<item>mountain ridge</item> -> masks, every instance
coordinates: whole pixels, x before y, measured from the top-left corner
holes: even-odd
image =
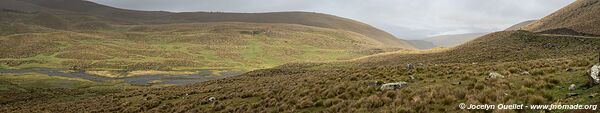
[[[540,32],[548,30],[558,29],[565,28],[574,30],[574,31],[586,34],[600,35],[600,29],[595,26],[600,25],[600,4],[600,0],[578,0],[573,3],[567,6],[562,8],[555,12],[539,20],[524,27],[524,30],[528,30],[536,32]]]
[[[524,27],[529,25],[530,24],[535,22],[536,21],[538,20],[527,20],[529,21],[524,21],[516,24],[510,27],[505,29],[505,31],[512,31],[519,30],[523,30]]]
[[[5,6],[0,5],[0,8],[14,9],[19,10],[20,7],[10,7],[13,6],[24,6],[20,4],[27,3],[26,6],[32,6],[26,10],[42,11],[50,9],[69,12],[76,14],[90,15],[105,18],[101,20],[122,24],[158,24],[179,23],[202,22],[241,22],[264,23],[280,23],[297,24],[311,26],[345,30],[355,32],[377,40],[388,46],[409,49],[415,49],[409,42],[398,38],[384,31],[364,23],[349,19],[327,14],[307,12],[281,12],[259,13],[228,13],[194,12],[180,12],[176,13],[161,11],[144,11],[121,9],[82,0],[25,0],[21,1],[11,0],[1,1],[9,3],[2,3],[11,5]]]

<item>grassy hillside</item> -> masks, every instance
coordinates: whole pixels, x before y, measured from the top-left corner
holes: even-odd
[[[538,20],[527,20],[529,21],[525,21],[514,25],[504,30],[507,31],[511,31],[520,30],[524,30],[524,27],[530,24],[535,22],[536,21]]]
[[[538,32],[543,31],[562,28],[566,28],[574,30],[578,32],[589,34],[600,35],[600,29],[596,26],[600,25],[600,5],[599,0],[577,0],[577,1],[565,7],[554,13],[539,20],[525,27],[524,29]]]
[[[533,105],[556,104],[571,105],[576,104],[585,105],[589,104],[600,105],[600,86],[587,86],[589,67],[598,63],[600,43],[600,38],[592,35],[578,36],[567,34],[547,34],[522,30],[491,33],[453,48],[434,49],[423,51],[401,51],[381,53],[387,46],[363,34],[337,29],[319,28],[293,24],[225,23],[209,23],[145,25],[103,24],[112,22],[102,21],[75,25],[60,19],[69,17],[40,14],[34,15],[19,13],[11,17],[35,19],[40,16],[51,18],[50,23],[36,23],[8,24],[13,32],[0,38],[0,46],[7,49],[0,49],[0,57],[6,62],[4,68],[52,65],[71,66],[66,64],[82,64],[77,66],[89,69],[119,68],[133,70],[150,68],[161,70],[195,68],[216,64],[233,64],[222,66],[240,68],[257,67],[289,61],[340,59],[340,61],[322,62],[303,62],[289,63],[271,68],[251,71],[239,76],[180,86],[99,92],[80,87],[90,83],[80,81],[70,87],[49,85],[51,89],[21,91],[17,90],[0,91],[0,97],[0,112],[209,112],[401,112],[577,112],[598,112],[587,110],[462,110],[456,107],[462,103],[471,104],[518,104]],[[3,75],[0,79],[0,85],[10,87],[4,89],[29,89],[14,84],[26,78],[75,82],[41,75],[36,77]],[[408,86],[398,90],[380,90],[379,83],[407,82]],[[594,27],[574,27],[575,32],[593,33]],[[38,83],[42,85],[48,82],[23,82],[25,86],[35,89]],[[599,6],[595,4],[581,7],[573,11]],[[490,73],[503,75],[503,77],[491,78]],[[592,1],[580,0],[574,4]],[[375,54],[365,57],[356,57],[369,54]],[[568,88],[575,84],[574,91]],[[567,96],[575,92],[577,96]]]
[[[0,26],[0,52],[0,68],[26,68],[35,67],[70,68],[88,70],[171,70],[194,69],[231,69],[242,71],[271,67],[290,62],[345,60],[372,54],[404,48],[411,48],[400,40],[382,31],[365,24],[348,19],[323,14],[298,12],[268,13],[206,13],[202,12],[188,13],[177,13],[127,10],[114,8],[86,1],[76,0],[7,0],[1,1]]]
[[[236,13],[204,12],[193,12],[177,13],[154,11],[139,11],[120,9],[102,5],[87,1],[79,0],[2,0],[0,4],[11,4],[9,5],[0,5],[0,8],[8,9],[31,12],[39,11],[46,12],[50,12],[67,16],[77,16],[68,20],[80,20],[84,21],[95,20],[106,21],[110,23],[121,24],[158,24],[181,23],[214,22],[238,22],[261,23],[276,23],[297,24],[309,26],[346,30],[361,34],[378,41],[388,46],[409,49],[415,48],[406,41],[399,39],[388,33],[363,23],[353,20],[325,14],[304,12],[285,12],[263,13]]]
[[[53,103],[41,105],[42,102],[32,102],[25,104],[5,104],[2,110],[32,111],[62,111],[63,106],[70,106],[65,110],[111,112],[117,111],[126,112],[180,112],[184,111],[201,112],[374,112],[462,112],[455,107],[460,103],[477,104],[549,104],[559,102],[565,104],[600,104],[599,97],[587,97],[599,91],[600,87],[587,87],[583,85],[587,80],[585,72],[596,61],[597,53],[589,51],[598,47],[600,39],[594,38],[582,38],[567,36],[550,36],[523,31],[510,31],[494,33],[453,49],[421,53],[384,54],[343,62],[321,63],[296,63],[284,65],[269,69],[253,71],[237,77],[185,86],[170,87],[158,89],[149,89],[113,94],[106,96],[89,98],[79,101],[53,101]],[[376,81],[387,82],[408,81],[409,86],[400,90],[379,90],[379,87],[369,85]],[[507,77],[487,80],[486,79],[489,72],[497,72]],[[566,89],[571,84],[576,84],[579,90],[571,91]],[[407,63],[415,64],[415,70],[409,71],[406,67]],[[565,97],[566,94],[574,92],[581,96]],[[218,102],[209,102],[209,97],[215,97]],[[20,106],[27,106],[31,109],[16,109]],[[127,103],[116,107],[117,103]],[[560,112],[564,110],[555,110],[551,112]]]
[[[24,33],[4,36],[0,36],[0,60],[2,67],[11,68],[45,67],[56,68],[67,68],[76,67],[86,70],[168,70],[193,69],[213,69],[226,68],[248,70],[271,67],[289,62],[324,61],[350,59],[385,51],[383,44],[359,34],[346,31],[288,24],[221,23],[198,23],[193,24],[141,25],[113,25],[103,26],[101,30],[78,30],[70,31],[54,30],[38,33]],[[93,24],[86,27],[99,27]]]
[[[129,91],[136,89],[144,88],[142,87],[134,86],[117,81],[107,82],[94,82],[87,80],[74,78],[50,76],[37,73],[27,73],[23,74],[6,74],[0,75],[0,104],[5,104],[9,103],[16,104],[25,104],[29,101],[36,101],[40,102],[53,101],[72,101],[95,96],[100,96],[118,92]],[[0,107],[1,110],[5,107]]]
[[[431,42],[435,45],[439,47],[445,47],[449,48],[451,47],[455,47],[468,42],[472,40],[476,39],[484,35],[488,34],[489,33],[471,33],[467,34],[462,34],[450,35],[446,35],[436,36],[425,39],[425,41]]]
[[[426,41],[422,40],[410,40],[408,41],[418,49],[429,49],[434,48],[437,46],[431,42]]]

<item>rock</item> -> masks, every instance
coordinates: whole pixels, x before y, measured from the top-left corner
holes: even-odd
[[[414,69],[414,65],[410,63],[409,62],[406,66],[407,70],[409,70],[409,71]]]
[[[69,69],[72,70],[81,70],[81,67],[79,66],[73,66]]]
[[[208,100],[210,102],[215,102],[216,100],[216,98],[214,97],[209,97]]]
[[[379,88],[382,90],[397,90],[408,86],[409,85],[405,82],[397,82],[395,83],[388,83],[384,84]]]
[[[381,81],[373,81],[366,83],[370,86],[374,87],[378,87],[382,85],[384,83]]]
[[[495,72],[491,72],[487,75],[489,76],[485,79],[489,79],[487,80],[491,79],[504,78],[504,76],[499,73]]]
[[[415,78],[413,75],[411,75],[408,77],[412,80],[416,79]]]
[[[596,97],[598,94],[599,93],[594,93],[592,94],[588,97],[592,98]]]
[[[589,77],[590,81],[589,80],[591,86],[595,85],[600,84],[600,65],[595,65],[590,69],[590,73]]]
[[[460,82],[455,82],[457,83],[452,83],[452,85],[459,85],[463,83]]]
[[[580,94],[574,93],[567,93],[566,96],[568,98],[578,96]]]
[[[577,86],[575,84],[571,84],[568,89],[568,90],[572,91],[577,89]]]
[[[527,71],[525,71],[520,74],[522,75],[529,75],[531,74]]]
[[[572,68],[568,68],[564,71],[570,72],[574,70]]]

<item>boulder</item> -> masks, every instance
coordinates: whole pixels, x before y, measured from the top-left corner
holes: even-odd
[[[499,73],[495,72],[491,72],[487,75],[489,76],[485,79],[489,79],[487,80],[491,79],[504,78],[504,76]]]
[[[595,85],[600,84],[600,65],[594,65],[590,70],[589,75],[590,73],[589,77],[590,81],[589,80],[590,84],[591,85]]]
[[[452,83],[452,85],[461,85],[463,83],[461,82],[454,82],[456,83]]]
[[[210,102],[215,102],[216,101],[216,97],[209,97],[208,100]]]
[[[576,85],[575,84],[571,84],[568,89],[568,90],[572,91],[577,89]]]
[[[409,63],[406,65],[407,70],[411,70],[415,68],[414,67],[413,64]]]
[[[408,83],[404,82],[397,82],[395,83],[388,83],[384,84],[379,88],[382,90],[397,90],[408,86]]]
[[[568,98],[578,96],[580,94],[574,93],[567,93],[566,96]]]

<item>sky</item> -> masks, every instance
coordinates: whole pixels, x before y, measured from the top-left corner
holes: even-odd
[[[402,39],[422,39],[433,36],[472,33],[490,32],[502,30],[523,21],[539,19],[575,1],[576,0],[89,0],[94,2],[119,8],[152,11],[191,12],[204,11],[209,12],[238,12],[255,13],[266,12],[299,11],[314,12],[330,14],[363,22],[388,32]]]

